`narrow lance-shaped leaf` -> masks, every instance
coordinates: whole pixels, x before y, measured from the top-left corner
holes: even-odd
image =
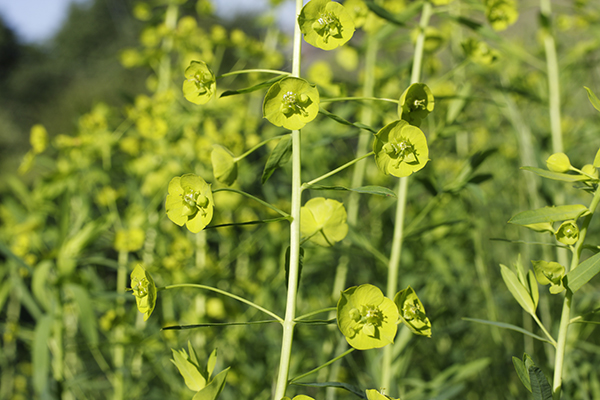
[[[291,157],[292,153],[292,142],[291,135],[286,135],[280,139],[278,143],[271,153],[268,159],[263,173],[261,181],[263,185],[270,177],[274,172],[274,171],[287,163]]]
[[[308,187],[312,190],[332,190],[351,191],[363,194],[370,194],[382,196],[393,197],[395,198],[396,196],[395,192],[387,188],[379,186],[365,186],[357,188],[348,188],[341,186],[327,186],[316,185]]]
[[[571,182],[583,181],[589,179],[585,176],[580,174],[571,174],[555,172],[544,169],[533,167],[529,167],[521,167],[521,169],[532,172],[544,178],[560,181]]]
[[[532,392],[534,400],[552,400],[552,390],[550,386],[546,377],[539,367],[535,366],[532,366],[528,368],[530,379]]]
[[[594,167],[599,168],[600,168],[600,149],[599,149],[596,154],[593,164]]]
[[[584,261],[566,275],[564,279],[564,284],[574,293],[600,272],[600,252]]]
[[[510,219],[508,222],[517,225],[528,225],[547,222],[566,221],[564,220],[576,219],[589,211],[584,205],[565,205],[563,206],[556,206],[546,207],[535,210],[530,210],[519,213]]]
[[[529,374],[524,362],[518,358],[513,356],[512,359],[515,369],[519,378],[525,387],[530,393],[531,391],[531,386]]]
[[[521,306],[524,310],[531,314],[535,314],[535,307],[531,296],[525,287],[518,279],[515,273],[506,266],[501,264],[501,274],[503,279],[509,290],[515,299]]]
[[[51,334],[53,319],[51,315],[45,315],[37,321],[34,333],[33,349],[32,353],[33,369],[33,386],[35,391],[39,396],[45,389],[47,384],[50,365],[50,357],[48,345],[48,341]]]
[[[284,78],[289,75],[281,75],[266,81],[257,84],[246,88],[235,90],[228,90],[223,92],[219,97],[225,97],[233,95],[243,94],[253,92],[264,88],[269,87],[276,82]]]
[[[357,122],[354,123],[347,120],[322,108],[320,108],[319,113],[341,124],[349,126],[353,126],[357,128],[367,130],[373,133],[377,133],[377,130],[371,127],[361,123]]]
[[[596,95],[587,87],[583,87],[585,88],[587,92],[588,98],[591,103],[596,110],[600,111],[600,101]]]
[[[218,374],[215,377],[205,388],[200,391],[194,396],[192,400],[215,400],[219,395],[223,389],[225,385],[228,372],[230,368],[228,368],[222,371]]]

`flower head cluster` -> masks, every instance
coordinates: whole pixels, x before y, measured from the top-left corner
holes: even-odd
[[[272,85],[268,91],[264,100],[263,107],[263,116],[273,124],[291,130],[297,130],[303,127],[317,116],[319,109],[319,93],[316,86],[312,85],[303,79],[294,77],[287,77]]]
[[[407,288],[397,293],[394,298],[394,302],[400,312],[400,318],[405,325],[415,334],[430,337],[431,335],[431,324],[425,313],[425,310],[423,305],[413,289],[409,285]]]
[[[183,89],[184,97],[189,101],[195,104],[205,104],[211,99],[216,90],[216,81],[215,76],[205,62],[201,61],[192,61],[184,73],[186,79],[183,84]]]
[[[404,91],[399,100],[398,113],[400,119],[407,121],[411,125],[419,127],[422,121],[434,108],[434,97],[428,86],[422,83],[414,83]]]
[[[324,50],[332,50],[344,44],[352,37],[355,30],[355,26],[351,16],[341,4],[330,0],[310,0],[303,8],[298,17],[298,24],[306,42],[314,46]]]
[[[570,220],[562,223],[558,229],[555,234],[557,240],[562,243],[568,245],[573,245],[578,241],[579,237],[579,229],[575,221]]]
[[[332,199],[327,199],[320,197],[309,200],[301,209],[301,233],[303,237],[310,238],[310,241],[325,247],[331,246],[335,243],[345,238],[348,232],[348,226],[346,222],[347,214],[345,209],[342,203]]]
[[[375,154],[375,160],[379,168],[383,173],[399,177],[403,177],[408,176],[424,167],[428,161],[429,152],[425,135],[418,127],[414,126],[403,120],[398,120],[387,125],[380,130],[376,135],[373,146]]]
[[[548,262],[541,260],[539,261],[532,261],[536,279],[541,285],[551,285],[549,289],[550,293],[555,294],[562,292],[565,289],[562,281],[565,275],[565,267],[556,262]]]
[[[202,178],[193,174],[186,174],[180,177],[176,177],[171,180],[168,187],[168,195],[165,204],[167,215],[174,223],[180,226],[185,225],[191,232],[196,233],[202,230],[212,220],[214,203],[210,184],[206,183]]]
[[[368,283],[357,287],[352,287],[342,292],[337,308],[337,315],[338,327],[350,345],[356,349],[363,350],[382,347],[393,342],[397,329],[397,324],[399,316],[398,309],[392,300],[386,298],[378,288]]]
[[[144,321],[146,321],[154,310],[156,304],[157,292],[155,284],[150,274],[138,263],[130,275],[131,281],[131,288],[136,299],[136,304],[139,311],[144,314]]]
[[[515,0],[485,0],[486,16],[491,25],[494,30],[499,31],[505,30],[507,27],[515,23],[518,18],[518,12]]]

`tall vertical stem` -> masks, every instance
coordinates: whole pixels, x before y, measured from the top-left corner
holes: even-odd
[[[388,298],[393,298],[397,292],[398,286],[398,277],[403,238],[404,220],[406,205],[408,186],[408,177],[404,177],[399,180],[397,192],[397,203],[393,239],[390,259],[388,267],[387,294]],[[432,7],[429,2],[425,2],[422,12],[419,26],[420,30],[416,43],[410,82],[411,84],[419,82],[421,74],[421,67],[422,63],[425,38],[425,30],[428,25],[432,12]],[[392,372],[391,368],[392,360],[392,347],[387,345],[384,349],[382,369],[381,387],[389,391],[392,378]]]
[[[299,275],[300,229],[301,185],[301,139],[299,130],[293,130],[292,135],[292,179],[291,212],[292,221],[290,225],[290,256],[285,318],[283,324],[283,332],[279,371],[273,400],[279,400],[284,397],[287,388],[294,330],[295,322],[296,300]],[[303,4],[302,0],[296,0],[296,20],[294,28],[292,77],[300,77],[301,50],[302,38],[297,18],[301,11]]]
[[[115,372],[113,383],[114,392],[113,397],[114,400],[122,400],[124,397],[124,375],[123,371],[124,359],[124,347],[123,343],[125,335],[125,330],[123,325],[119,324],[115,329],[114,334],[114,346],[113,361]],[[119,321],[125,313],[125,309],[124,305],[125,301],[124,295],[126,291],[127,279],[127,269],[128,251],[119,251],[118,258],[117,283],[117,304],[116,313]]]
[[[562,387],[562,380],[564,357],[566,349],[567,334],[570,323],[570,313],[572,306],[572,299],[573,293],[567,288],[563,305],[559,329],[555,359],[555,365],[553,381],[553,399],[556,400],[560,399]],[[578,265],[589,225],[597,207],[600,202],[600,188],[597,188],[595,192],[589,208],[590,214],[584,217],[578,241],[575,245],[571,262],[570,270],[575,269]]]
[[[165,19],[165,24],[171,36],[167,37],[162,44],[163,55],[160,63],[158,77],[158,92],[162,92],[168,88],[171,78],[171,52],[173,45],[173,38],[172,33],[175,29],[177,24],[178,10],[178,6],[172,2],[167,9]]]

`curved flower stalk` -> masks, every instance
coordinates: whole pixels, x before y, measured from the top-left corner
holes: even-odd
[[[210,184],[206,183],[202,178],[193,174],[186,174],[180,177],[176,177],[171,180],[168,187],[168,195],[165,204],[167,215],[174,223],[180,226],[186,225],[189,230],[194,233],[198,233],[208,225],[212,219],[214,203]]]
[[[137,264],[130,276],[131,280],[131,288],[136,299],[136,304],[139,311],[144,314],[144,321],[146,321],[150,316],[155,308],[157,296],[157,292],[155,284],[150,274],[145,270],[141,264]]]
[[[352,287],[342,292],[337,307],[337,315],[338,327],[350,345],[359,350],[366,350],[376,348],[380,348],[392,343],[397,331],[397,324],[399,317],[398,309],[392,300],[385,297],[379,288],[369,284],[365,284],[357,287]]]
[[[352,37],[355,30],[355,25],[352,18],[342,4],[328,0],[310,0],[302,9],[298,17],[298,22],[301,31],[304,35],[304,39],[307,43],[324,50],[332,50],[346,43]]]
[[[414,126],[403,120],[398,120],[387,125],[380,130],[376,135],[373,146],[375,154],[375,160],[380,170],[387,175],[392,175],[398,177],[404,177],[408,176],[424,167],[428,161],[429,152],[425,135],[418,127]]]
[[[313,120],[318,114],[320,97],[316,86],[311,84],[302,78],[292,77],[286,77],[271,86],[266,95],[263,104],[263,116],[273,124],[291,130],[298,130],[302,128],[309,122]]]
[[[214,74],[204,61],[192,61],[189,66],[185,71],[185,77],[186,79],[183,84],[183,92],[186,99],[191,102],[199,105],[207,103],[212,97],[216,90],[216,79]]]
[[[302,236],[319,245],[325,247],[329,247],[345,238],[348,232],[348,226],[346,222],[347,216],[346,210],[341,202],[331,199],[327,199],[320,197],[309,200],[301,209],[301,232]]]

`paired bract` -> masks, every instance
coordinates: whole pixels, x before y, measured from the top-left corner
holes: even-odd
[[[403,120],[399,120],[389,124],[384,127],[376,134],[373,146],[376,164],[383,173],[399,177],[403,177],[408,176],[424,167],[428,161],[429,152],[426,138],[424,134],[418,127],[414,126]]]
[[[399,316],[398,309],[392,300],[385,297],[379,288],[369,284],[365,284],[357,287],[352,287],[342,292],[337,307],[337,317],[338,327],[350,345],[356,349],[363,350],[383,347],[393,342],[397,329],[397,324]]]
[[[332,50],[346,43],[352,37],[355,30],[355,26],[352,18],[342,4],[328,0],[310,0],[302,9],[298,17],[298,24],[306,42],[314,46],[324,50]]]
[[[210,184],[206,183],[202,178],[193,174],[186,174],[180,177],[176,177],[171,180],[168,187],[168,193],[165,206],[168,218],[176,224],[180,226],[185,225],[191,232],[196,233],[205,228],[212,219],[214,203]]]
[[[325,247],[329,247],[345,238],[348,232],[348,226],[346,222],[347,214],[345,209],[342,203],[332,199],[327,199],[320,197],[309,200],[301,209],[301,232],[302,236],[317,244]]]
[[[199,105],[207,103],[212,97],[216,90],[216,81],[214,73],[210,69],[204,61],[192,61],[184,73],[186,79],[183,84],[183,92],[186,99],[191,102]]]
[[[157,292],[155,284],[150,274],[138,263],[130,275],[131,281],[131,288],[136,299],[136,304],[139,311],[144,314],[144,321],[146,321],[154,310],[156,304]]]
[[[316,87],[303,79],[294,77],[286,77],[272,85],[266,94],[263,105],[263,116],[273,124],[291,130],[298,130],[302,128],[317,116],[319,109],[319,93]]]

